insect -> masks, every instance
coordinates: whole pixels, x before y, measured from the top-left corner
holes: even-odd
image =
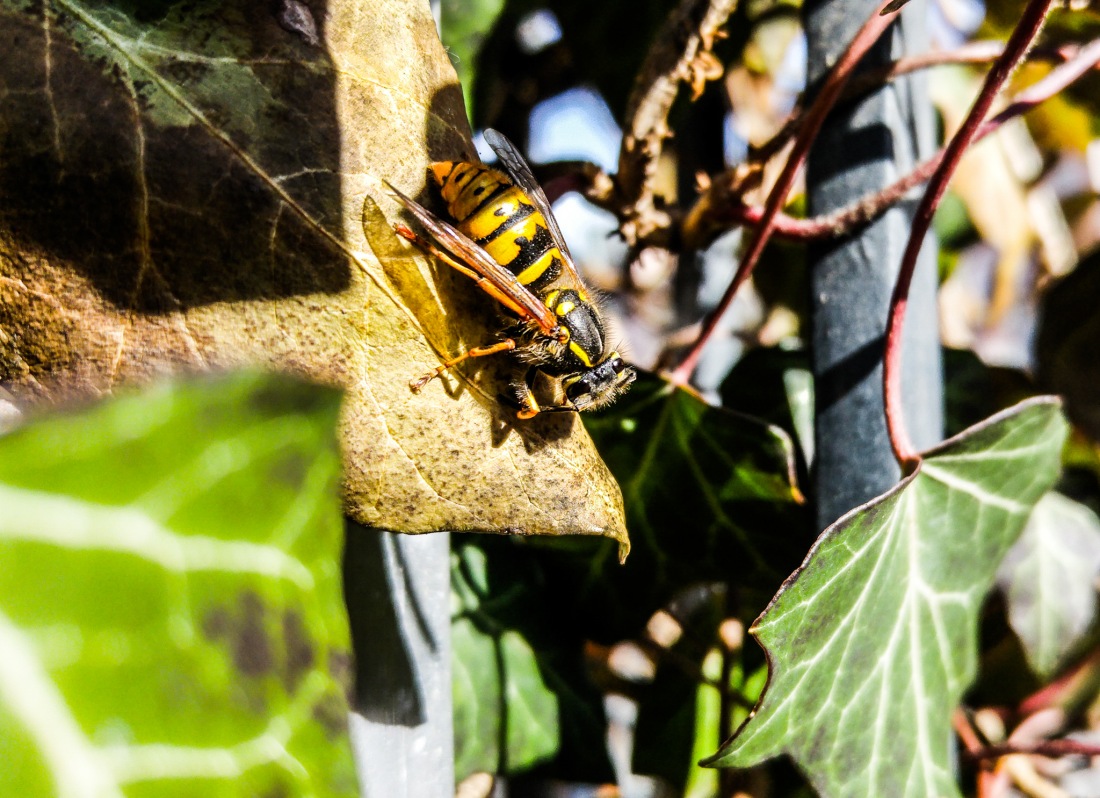
[[[603,321],[578,274],[547,199],[517,148],[499,132],[487,129],[485,136],[507,173],[475,162],[438,162],[431,165],[428,172],[439,189],[454,224],[440,218],[390,186],[392,193],[430,234],[432,241],[422,237],[403,224],[394,225],[395,233],[467,276],[517,319],[497,343],[471,348],[410,383],[413,392],[419,392],[428,382],[466,359],[513,351],[528,370],[514,382],[521,420],[549,411],[583,411],[609,404],[633,382],[637,372],[615,351],[609,351]],[[561,403],[545,406],[538,404],[532,386],[537,372],[544,373],[558,383]]]

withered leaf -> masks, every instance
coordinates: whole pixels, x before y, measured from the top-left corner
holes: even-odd
[[[429,262],[394,237],[389,224],[402,218],[380,181],[423,198],[426,166],[432,160],[473,158],[459,85],[425,4],[414,0],[167,4],[0,0],[0,330],[0,382],[21,404],[46,403],[98,395],[169,371],[223,369],[256,362],[346,389],[342,426],[347,513],[358,522],[411,533],[448,529],[534,534],[598,534],[626,542],[621,495],[577,419],[566,413],[524,424],[501,402],[514,362],[476,363],[414,395],[407,383],[446,356],[493,339],[501,327],[492,303],[465,279]]]

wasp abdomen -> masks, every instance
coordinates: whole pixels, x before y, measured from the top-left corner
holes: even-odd
[[[461,225],[467,223],[470,219],[482,206],[508,191],[513,185],[509,178],[502,173],[479,164],[444,162],[439,162],[432,165],[431,172],[440,187],[441,194],[448,207],[448,213]]]
[[[562,271],[562,257],[543,215],[523,192],[503,173],[478,164],[442,162],[432,165],[432,174],[440,184],[442,196],[448,206],[448,211],[458,224],[458,229],[470,237],[496,261],[516,275],[520,283],[534,290],[547,286],[559,278]]]

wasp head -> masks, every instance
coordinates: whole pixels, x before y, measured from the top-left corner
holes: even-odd
[[[566,397],[576,410],[583,411],[597,408],[608,404],[627,389],[637,376],[635,368],[625,363],[617,352],[612,352],[603,361],[573,377],[566,380],[564,384]]]

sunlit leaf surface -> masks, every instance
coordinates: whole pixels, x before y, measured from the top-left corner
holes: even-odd
[[[804,564],[784,586],[752,630],[770,657],[770,682],[751,719],[708,763],[712,765],[742,767],[788,752],[823,796],[892,796],[899,798],[960,795],[953,774],[950,715],[976,670],[976,617],[1002,558],[1023,527],[1033,507],[1054,480],[1067,428],[1055,399],[1032,399],[971,429],[930,452],[919,469],[890,492],[847,515],[824,532]]]
[[[0,796],[158,796],[357,795],[346,734],[349,645],[340,581],[342,523],[338,499],[339,461],[334,433],[340,397],[334,392],[284,378],[244,376],[201,384],[166,386],[74,414],[37,421],[0,439],[0,753]]]
[[[625,539],[621,495],[576,418],[563,415],[516,424],[515,411],[499,401],[519,366],[508,358],[465,366],[414,396],[408,382],[450,356],[499,337],[502,326],[496,305],[462,275],[438,268],[394,236],[390,223],[403,219],[380,180],[420,197],[429,161],[474,158],[459,87],[426,3],[416,0],[250,3],[162,3],[0,0],[0,103],[4,117],[0,149],[0,380],[21,405],[100,395],[157,373],[262,364],[346,389],[341,425],[347,513],[360,523],[408,532],[468,530],[530,534],[593,534]]]

